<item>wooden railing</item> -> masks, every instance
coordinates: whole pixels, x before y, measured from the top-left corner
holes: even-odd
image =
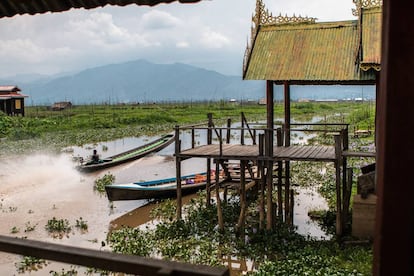
[[[203,266],[205,265],[196,265],[146,258],[133,255],[116,254],[111,252],[88,249],[55,244],[51,243],[5,236],[0,235],[0,251],[61,262],[106,270],[116,272],[121,272],[136,275],[146,276],[169,275],[192,276],[217,276],[221,275],[225,276],[229,275],[229,270],[226,268]]]

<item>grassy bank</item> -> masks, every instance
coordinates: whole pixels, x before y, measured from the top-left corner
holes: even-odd
[[[26,107],[26,117],[10,117],[0,113],[0,138],[4,146],[0,150],[0,158],[12,154],[29,153],[35,151],[49,151],[56,152],[65,147],[112,140],[125,137],[148,135],[156,135],[172,131],[175,125],[186,125],[207,121],[207,114],[212,113],[216,124],[224,123],[228,117],[240,122],[240,112],[244,113],[249,121],[266,120],[266,106],[254,104],[235,104],[224,102],[206,103],[159,104],[143,105],[96,105],[78,106],[61,111],[52,111],[45,107]],[[315,116],[323,118],[335,115],[342,122],[346,121],[359,128],[373,127],[372,103],[293,103],[291,112],[294,119],[306,121]],[[274,106],[275,119],[283,117],[283,104],[279,103]]]

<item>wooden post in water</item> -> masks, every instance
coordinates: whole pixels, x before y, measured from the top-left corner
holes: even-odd
[[[267,199],[267,211],[266,215],[267,221],[266,229],[271,230],[273,223],[273,205],[272,201],[273,185],[273,161],[270,160],[273,158],[273,139],[274,117],[274,82],[267,80],[266,85],[266,94],[267,116],[267,127],[265,141],[265,152],[267,159],[266,163],[267,169],[266,177]]]
[[[290,123],[291,119],[290,104],[290,85],[288,81],[284,82],[284,103],[285,119],[284,124],[285,130],[284,128],[285,140],[285,146],[288,147],[290,146]],[[291,213],[289,201],[290,197],[290,161],[285,161],[285,219],[286,223],[291,224],[290,217],[290,211]]]
[[[282,185],[283,163],[282,161],[278,161],[277,164],[277,172],[278,180],[277,184],[278,204],[278,218],[280,222],[283,222],[283,189]],[[277,146],[283,146],[282,128],[277,128],[276,132],[277,134]]]
[[[241,128],[240,141],[241,145],[244,145],[245,144],[244,139],[244,127],[245,129],[244,116],[242,111],[241,114]]]
[[[224,232],[224,224],[222,210],[221,201],[219,191],[220,186],[219,183],[220,178],[218,171],[219,173],[219,160],[215,160],[216,167],[215,184],[215,190],[217,206],[217,211],[219,228],[221,232]]]
[[[181,150],[181,142],[179,138],[179,125],[175,126],[175,146],[176,166],[176,171],[177,199],[177,220],[180,220],[182,216],[182,200],[181,179],[181,162],[180,157],[178,157]]]
[[[341,189],[341,137],[340,135],[336,135],[334,136],[335,142],[335,153],[336,159],[335,163],[336,175],[336,213],[336,234],[338,237],[342,236],[343,227],[342,222],[343,222],[342,217],[342,210]]]
[[[228,144],[230,144],[231,136],[231,118],[228,118],[227,121],[227,127],[226,142]]]
[[[273,135],[273,134],[271,130],[266,130],[267,141],[266,146],[266,151],[265,149],[267,159],[266,164],[266,173],[267,205],[267,226],[266,230],[271,230],[273,225],[273,207],[274,207],[272,199],[273,189],[273,161],[269,160],[272,155],[272,148],[269,144],[269,141],[273,139],[268,137]]]
[[[346,224],[348,217],[349,219],[349,213],[350,199],[352,191],[353,177],[353,170],[352,168],[348,168],[346,169],[347,175],[346,183],[345,181],[343,184],[346,188],[343,197],[343,218],[344,216],[343,223],[344,227],[346,227],[347,223]]]
[[[260,196],[259,203],[259,229],[262,230],[264,225],[265,211],[265,204],[264,193],[266,181],[264,161],[263,160],[259,160],[258,162],[259,166],[260,178],[260,191],[259,198]],[[259,134],[259,156],[263,158],[264,152],[264,141],[265,139],[264,134]]]
[[[348,209],[349,203],[348,201],[348,206],[346,201],[348,188],[347,173],[347,157],[343,156],[342,157],[342,200],[343,198],[342,205],[342,233],[344,230],[345,225],[346,227],[346,221],[348,218]],[[341,130],[341,134],[340,132],[342,142],[341,149],[341,153],[349,148],[348,132],[348,128],[346,127],[345,129]]]
[[[206,199],[206,205],[207,207],[210,206],[211,202],[211,186],[208,184],[211,183],[211,158],[207,158],[206,162],[207,170],[207,174]],[[212,113],[208,113],[207,116],[208,116],[208,120],[207,139],[207,144],[211,144],[212,142],[212,130],[211,128],[213,124],[212,117]]]
[[[211,159],[209,158],[207,158],[207,164],[206,162],[207,171],[206,182],[206,205],[208,208],[211,204]],[[220,172],[216,172],[217,175]]]
[[[240,196],[240,213],[238,221],[236,228],[238,233],[240,233],[243,238],[244,236],[244,230],[247,205],[246,200],[246,188],[245,190],[246,184],[246,180],[245,176],[246,170],[246,161],[241,159],[240,164],[240,190],[239,188]]]

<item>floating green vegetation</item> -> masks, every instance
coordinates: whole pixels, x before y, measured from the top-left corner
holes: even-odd
[[[107,174],[106,174],[100,178],[97,178],[94,183],[94,190],[102,194],[105,193],[105,186],[108,185],[113,184],[115,180],[115,176],[109,173]]]
[[[83,220],[81,216],[78,220],[77,218],[76,221],[75,227],[79,229],[83,232],[87,232],[88,228],[88,226],[87,221]]]
[[[63,238],[66,234],[66,237],[71,230],[70,222],[66,219],[57,219],[54,217],[48,221],[45,227],[45,229],[55,238]]]
[[[72,267],[68,270],[64,270],[66,269],[62,268],[61,271],[57,271],[51,270],[49,273],[50,275],[55,276],[73,276],[78,275],[78,271],[73,267]]]
[[[37,225],[39,224],[32,225],[30,221],[28,222],[26,222],[25,227],[24,233],[25,232],[31,232],[35,230]]]
[[[225,123],[229,117],[234,121],[240,121],[240,113],[243,112],[249,121],[266,120],[266,106],[254,104],[234,105],[222,101],[206,103],[157,104],[131,105],[95,105],[77,106],[71,109],[60,112],[52,111],[43,106],[26,107],[25,117],[0,115],[0,136],[4,145],[0,150],[0,157],[15,154],[30,153],[40,150],[44,151],[57,152],[66,147],[76,145],[81,146],[88,143],[107,141],[127,137],[146,135],[150,136],[173,131],[175,125],[185,125],[206,122],[208,113],[212,113],[216,124]],[[348,122],[360,128],[369,127],[374,130],[374,108],[372,103],[293,103],[291,110],[291,116],[298,121],[305,121],[317,116],[328,118],[340,113],[340,118],[350,113]],[[284,109],[282,103],[275,103],[274,108],[275,118],[283,118]]]
[[[108,237],[108,243],[114,252],[150,257],[161,257],[165,259],[214,266],[222,266],[227,258],[234,257],[239,260],[249,259],[256,264],[254,275],[370,275],[371,271],[372,252],[369,246],[353,246],[340,247],[336,241],[317,240],[297,234],[293,228],[284,224],[278,224],[273,231],[259,230],[258,221],[258,212],[253,201],[248,208],[247,225],[242,233],[235,227],[240,209],[238,200],[230,200],[223,204],[223,214],[225,225],[225,231],[221,233],[217,227],[217,210],[214,204],[209,207],[205,206],[205,193],[199,193],[198,197],[192,200],[185,208],[185,218],[181,220],[174,220],[171,215],[174,211],[170,201],[158,204],[152,214],[158,221],[154,229],[149,227],[142,229],[125,228],[112,232]],[[336,270],[340,274],[331,274]]]
[[[46,260],[40,259],[35,257],[27,256],[23,256],[21,261],[17,263],[15,263],[18,273],[24,273],[28,272],[37,271],[44,268],[47,264]]]

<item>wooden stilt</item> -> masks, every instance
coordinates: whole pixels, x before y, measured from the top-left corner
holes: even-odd
[[[224,232],[224,224],[222,210],[221,201],[219,191],[220,188],[218,182],[219,184],[219,161],[217,160],[215,160],[216,166],[216,172],[217,172],[215,176],[215,187],[217,207],[217,211],[219,228],[221,232]]]
[[[181,179],[181,159],[177,156],[181,149],[181,144],[179,137],[179,126],[175,126],[175,146],[176,166],[176,174],[177,194],[177,220],[180,220],[182,217],[182,200]]]
[[[283,166],[283,162],[279,161],[277,163],[277,174],[278,180],[277,184],[278,204],[278,218],[280,222],[283,222],[283,191],[282,182]],[[281,146],[283,145],[282,132],[281,128],[277,128],[277,146]]]
[[[341,188],[341,139],[340,135],[335,135],[335,149],[336,159],[335,163],[336,175],[336,225],[336,234],[338,237],[342,236],[343,227],[342,222],[342,209]]]
[[[211,159],[209,158],[207,158],[207,165],[206,163],[207,171],[207,175],[206,192],[206,205],[208,208],[211,204]],[[218,173],[220,172],[215,172]]]
[[[246,180],[245,176],[246,170],[246,161],[242,160],[240,162],[240,213],[238,221],[236,228],[239,233],[243,235],[244,231],[246,212],[247,208],[246,195]]]
[[[345,192],[343,196],[344,201],[343,204],[343,224],[345,228],[347,224],[348,223],[346,223],[349,218],[349,216],[350,210],[349,210],[351,194],[352,193],[353,175],[353,170],[352,168],[348,168],[346,169],[347,173],[347,178],[343,185],[346,186]]]

